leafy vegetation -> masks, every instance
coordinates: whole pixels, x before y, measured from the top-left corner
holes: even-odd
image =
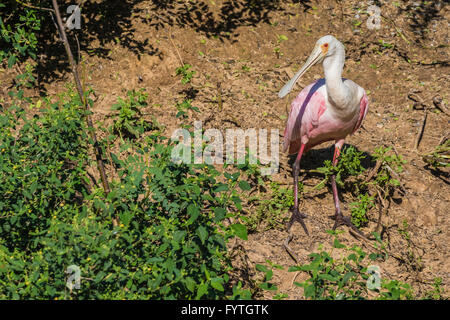
[[[196,72],[193,70],[189,70],[193,67],[192,66],[188,64],[184,64],[183,66],[176,69],[176,73],[177,75],[181,75],[181,82],[184,84],[188,84],[192,79]]]
[[[357,151],[354,146],[343,147],[336,166],[333,165],[331,160],[324,160],[324,166],[317,169],[318,172],[323,174],[326,177],[315,187],[318,189],[324,187],[326,182],[328,181],[332,175],[336,175],[336,183],[341,187],[345,187],[344,183],[348,177],[353,176],[358,176],[366,170],[362,165],[361,160],[365,158],[365,156],[362,151]],[[355,188],[359,188],[360,184],[356,183],[358,184],[354,184]]]
[[[176,107],[178,111],[176,115],[177,118],[187,119],[189,115],[188,116],[188,111],[191,110],[197,112],[199,112],[199,109],[191,105],[192,100],[188,99],[186,99],[181,102],[182,103],[177,103]]]
[[[2,16],[0,16],[0,62],[5,63],[9,70],[19,63],[24,63],[24,68],[20,69],[20,73],[16,77],[16,81],[15,85],[18,89],[24,86],[28,87],[32,87],[36,79],[34,75],[38,46],[37,34],[41,28],[41,25],[44,18],[34,9],[27,7],[18,7],[14,1],[7,1],[8,4],[0,3],[0,9],[2,12]],[[28,57],[33,60],[27,61]]]
[[[40,102],[40,107],[35,116],[27,116],[26,109],[17,103],[9,107],[2,106],[0,147],[1,182],[0,191],[4,196],[0,201],[0,298],[81,299],[101,298],[106,299],[138,298],[169,299],[207,298],[212,299],[229,297],[225,289],[230,286],[228,272],[230,265],[227,257],[226,242],[236,235],[246,238],[246,229],[242,224],[233,222],[236,208],[241,207],[238,189],[248,185],[238,179],[239,174],[232,175],[233,184],[220,183],[221,173],[212,166],[202,165],[174,164],[171,160],[172,142],[158,134],[148,136],[138,143],[123,142],[120,154],[111,154],[119,179],[112,181],[110,194],[105,195],[86,168],[92,162],[81,103],[76,95],[69,91],[59,102],[51,103],[47,100]],[[67,267],[75,265],[81,269],[81,285],[79,290],[70,290],[65,286],[68,280]],[[112,228],[111,219],[118,214],[121,225]],[[233,293],[246,295],[245,290],[236,288]],[[130,102],[135,93],[129,93]],[[136,152],[126,152],[132,147]]]
[[[36,32],[40,30],[42,18],[37,14],[36,10],[26,7],[24,7],[19,9],[14,5],[9,4],[7,7],[4,3],[0,3],[0,7],[2,11],[6,10],[4,16],[0,18],[0,28],[1,40],[0,61],[7,60],[8,69],[10,68],[19,60],[23,60],[29,57],[36,60],[37,46],[37,39]],[[15,11],[17,10],[16,14],[7,14]]]
[[[134,90],[128,91],[126,99],[118,98],[118,103],[114,104],[111,109],[117,112],[113,126],[113,132],[122,136],[137,138],[145,132],[153,128],[152,123],[145,121],[142,117],[142,113],[140,109],[148,105],[146,101],[148,96],[142,88],[141,90],[137,91]]]
[[[250,202],[257,202],[258,205],[254,213],[247,216],[243,217],[249,230],[254,232],[276,228],[281,229],[285,227],[284,223],[287,221],[286,212],[289,208],[293,206],[294,200],[293,194],[291,188],[282,187],[274,182],[270,182],[271,195],[267,198],[260,199],[260,196],[255,196],[249,199]]]
[[[446,168],[450,167],[450,139],[446,137],[439,145],[435,147],[433,151],[424,155],[423,156],[423,160],[429,165],[436,169],[442,168]]]
[[[366,194],[362,194],[358,196],[357,201],[351,203],[351,220],[354,225],[359,228],[360,227],[366,224],[368,221],[367,213],[374,205],[373,200],[374,202],[374,198],[369,196]]]
[[[374,182],[376,185],[387,193],[391,192],[395,188],[400,186],[400,182],[398,179],[398,173],[401,173],[403,170],[403,166],[406,162],[402,157],[391,152],[392,148],[390,147],[386,148],[386,147],[381,146],[376,148],[373,155],[375,160],[381,165],[375,177]]]
[[[294,284],[303,290],[302,296],[307,299],[326,300],[362,300],[372,298],[386,300],[413,299],[412,291],[410,285],[396,280],[381,279],[379,267],[371,264],[386,258],[386,254],[376,253],[369,254],[357,246],[347,247],[338,240],[338,232],[328,231],[334,238],[332,251],[323,250],[323,245],[319,245],[318,252],[309,253],[310,263],[290,267],[288,271],[306,275],[306,280],[300,282],[294,281]],[[258,271],[264,272],[265,276],[259,287],[264,290],[275,292],[279,289],[271,283],[274,264],[268,267],[264,265],[256,265]],[[288,298],[287,294],[277,293],[276,297]],[[379,248],[383,250],[383,244],[379,241]],[[282,268],[280,265],[275,267]]]
[[[344,147],[339,157],[337,165],[335,167],[330,160],[324,160],[324,167],[320,167],[316,170],[326,177],[313,189],[320,189],[324,187],[332,175],[336,175],[336,182],[342,189],[351,191],[357,200],[351,203],[351,214],[352,222],[355,226],[360,227],[366,225],[369,220],[367,215],[370,209],[374,207],[376,201],[383,202],[390,199],[396,190],[404,191],[399,179],[399,175],[403,170],[403,165],[407,162],[402,157],[392,152],[392,148],[382,146],[375,148],[372,157],[372,163],[373,169],[369,172],[362,164],[366,157],[362,151],[358,151],[352,146]]]

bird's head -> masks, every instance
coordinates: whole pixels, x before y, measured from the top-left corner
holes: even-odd
[[[338,47],[341,47],[342,45],[334,36],[330,35],[328,35],[321,37],[316,43],[315,48],[313,49],[317,50],[320,49],[320,58],[318,62],[323,60],[326,56],[327,57],[331,56],[337,53]]]
[[[335,55],[339,48],[344,46],[335,38],[331,35],[327,35],[320,38],[316,43],[309,57],[303,66],[294,76],[280,91],[277,95],[281,98],[288,94],[292,89],[295,84],[298,80],[309,68],[318,63],[323,61],[326,58]]]

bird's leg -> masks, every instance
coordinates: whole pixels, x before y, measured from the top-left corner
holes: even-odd
[[[306,234],[309,236],[309,234],[305,224],[303,220],[307,216],[304,214],[299,212],[298,205],[298,179],[300,168],[300,161],[306,144],[301,144],[300,151],[299,151],[293,166],[294,190],[294,207],[292,211],[292,215],[289,222],[287,226],[287,230],[289,233],[288,237],[285,240],[283,244],[286,250],[295,261],[297,264],[299,260],[297,256],[289,246],[289,242],[292,240],[293,236],[290,230],[294,222],[297,221],[301,224]]]
[[[305,146],[306,145],[302,143],[299,151],[293,166],[294,189],[294,207],[292,211],[292,215],[290,220],[287,226],[287,230],[289,231],[293,223],[296,221],[300,223],[305,231],[306,234],[309,235],[309,233],[303,220],[303,219],[307,217],[305,214],[299,212],[298,193],[298,178],[300,170],[300,162]]]
[[[333,230],[342,225],[346,225],[361,235],[364,236],[362,232],[352,223],[350,218],[343,216],[342,212],[341,212],[337,188],[335,176],[334,174],[331,178],[331,182],[334,201],[335,207],[335,223],[333,227]],[[333,165],[336,166],[338,162],[338,157],[339,157],[344,140],[339,140],[335,145],[335,149],[333,159]]]

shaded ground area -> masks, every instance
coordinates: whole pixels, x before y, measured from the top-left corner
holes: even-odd
[[[99,126],[111,112],[110,108],[127,90],[143,88],[149,93],[149,106],[145,113],[148,118],[154,117],[165,126],[168,135],[183,122],[176,118],[176,103],[188,96],[201,112],[191,114],[190,121],[202,120],[205,128],[258,128],[277,129],[282,133],[293,94],[284,99],[278,99],[277,92],[306,59],[317,39],[326,34],[335,35],[346,47],[346,62],[343,77],[351,79],[366,89],[369,95],[370,108],[362,129],[346,141],[369,156],[378,145],[391,146],[408,162],[400,178],[408,194],[392,203],[382,221],[390,250],[405,259],[401,262],[391,257],[380,265],[383,275],[410,283],[419,295],[429,290],[436,276],[442,278],[447,298],[450,284],[449,227],[449,173],[428,170],[420,155],[433,149],[449,129],[449,80],[448,35],[449,9],[447,1],[373,1],[381,8],[380,28],[369,30],[366,24],[368,3],[353,1],[146,1],[128,0],[86,5],[83,9],[82,29],[69,34],[72,40],[77,35],[84,60],[83,73],[86,85],[96,90],[94,114]],[[244,269],[249,279],[255,278],[254,265],[269,260],[287,268],[275,271],[275,284],[292,299],[300,297],[299,288],[292,284],[294,275],[286,270],[293,262],[281,244],[288,234],[282,228],[252,233],[247,241],[242,241],[236,262],[237,272]],[[334,210],[331,191],[323,190],[301,195],[301,210],[309,215],[307,222],[312,237],[306,236],[299,224],[294,225],[292,247],[303,263],[307,261],[307,255],[321,243],[326,247],[331,247],[332,237],[325,232],[334,225],[330,217]],[[40,90],[36,95],[55,95],[71,77],[61,47],[43,48],[38,71]],[[328,143],[312,150],[301,163],[304,169],[313,169],[322,166],[324,160],[333,157]],[[283,154],[278,173],[271,178],[280,183],[291,184],[291,161]],[[181,83],[174,70],[187,62],[196,72],[192,81],[193,88]],[[322,66],[316,66],[296,86],[295,93],[314,80],[323,77]],[[422,122],[424,111],[411,96],[429,109],[422,141],[417,151],[413,150],[415,139]],[[321,180],[317,175],[305,173],[301,177],[306,185],[315,185]],[[352,195],[344,190],[341,194],[343,211],[347,214]],[[346,232],[341,237],[345,244],[363,244]],[[375,228],[377,211],[373,210],[366,233]],[[408,242],[400,231],[406,225],[411,238]],[[442,99],[441,110],[437,109],[433,101],[436,96]],[[3,73],[2,84],[12,75]],[[72,41],[74,52],[78,52],[76,42]]]

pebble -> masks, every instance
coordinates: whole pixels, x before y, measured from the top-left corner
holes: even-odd
[[[432,207],[428,206],[423,206],[425,207],[422,207],[423,212],[422,210],[423,217],[425,221],[424,222],[429,225],[434,226],[437,224],[437,218],[436,209]]]
[[[422,193],[428,189],[428,188],[424,183],[416,181],[412,181],[409,183],[409,187],[414,191],[417,193]]]

